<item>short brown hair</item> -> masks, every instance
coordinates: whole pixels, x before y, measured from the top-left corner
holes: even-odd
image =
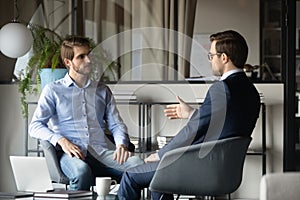
[[[63,40],[61,47],[61,57],[62,61],[66,58],[70,60],[72,60],[74,56],[74,52],[73,47],[76,46],[88,46],[90,49],[90,42],[87,38],[79,36],[69,36]]]
[[[248,54],[248,47],[246,41],[242,35],[237,32],[232,30],[227,30],[229,31],[219,32],[211,35],[210,37],[210,41],[216,41],[216,49],[217,53],[224,53],[229,57],[231,61],[235,66],[239,68],[243,68],[246,62]]]

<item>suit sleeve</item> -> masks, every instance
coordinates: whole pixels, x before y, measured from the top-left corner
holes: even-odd
[[[160,158],[167,152],[174,149],[195,144],[200,143],[206,140],[211,140],[218,137],[221,132],[225,118],[226,114],[226,91],[224,83],[221,81],[212,85],[208,91],[203,103],[199,109],[195,111],[186,126],[182,128],[176,136],[166,145],[157,153]]]
[[[173,149],[181,147],[190,145],[193,141],[197,132],[198,127],[199,123],[199,119],[200,115],[199,114],[199,110],[196,110],[193,114],[188,122],[179,132],[170,142],[161,149],[159,150],[158,155],[161,158],[167,152]]]

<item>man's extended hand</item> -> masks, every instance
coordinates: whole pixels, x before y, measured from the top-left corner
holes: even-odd
[[[124,163],[131,155],[131,152],[128,151],[126,146],[122,145],[117,145],[116,149],[114,153],[113,158],[115,160],[120,164]]]
[[[61,146],[63,151],[71,157],[75,156],[76,157],[83,160],[85,159],[83,152],[80,149],[80,148],[72,143],[67,139],[63,137],[64,138],[62,138],[58,140],[58,144]]]
[[[169,118],[170,119],[174,119],[189,118],[194,109],[183,101],[178,95],[177,98],[178,102],[179,100],[179,104],[175,104],[167,105],[165,111],[164,109],[165,115],[165,116]]]

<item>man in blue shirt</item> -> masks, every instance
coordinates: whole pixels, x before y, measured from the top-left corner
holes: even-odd
[[[116,179],[120,179],[125,170],[143,163],[141,159],[132,155],[128,150],[129,138],[127,128],[120,116],[114,99],[110,89],[101,82],[91,81],[90,76],[92,70],[91,61],[88,54],[91,52],[89,40],[81,37],[77,37],[73,36],[68,38],[62,43],[61,50],[61,59],[69,71],[64,78],[46,85],[41,94],[31,122],[29,126],[29,134],[33,137],[51,142],[61,154],[60,161],[61,168],[65,175],[70,179],[70,190],[88,190],[93,183],[96,176],[110,176]],[[104,133],[106,126],[112,134],[116,145],[116,151],[108,150],[108,141]],[[47,125],[50,121],[51,128]]]

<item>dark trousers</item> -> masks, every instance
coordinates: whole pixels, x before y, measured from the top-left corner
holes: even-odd
[[[120,185],[118,192],[118,199],[121,200],[139,200],[141,197],[141,191],[145,188],[149,187],[151,181],[157,168],[158,164],[158,162],[154,162],[156,163],[147,163],[128,170],[128,171],[124,172],[123,176],[121,180]],[[159,200],[163,194],[161,193],[155,192],[151,192],[152,199],[155,200]],[[164,199],[173,199],[173,195],[164,195]]]
[[[144,164],[128,170],[128,171],[124,172],[123,176],[121,180],[120,185],[118,192],[118,196],[119,200],[139,200],[141,196],[141,193],[142,189],[147,188],[149,185],[151,181],[157,167],[158,163],[152,163],[148,164]]]

